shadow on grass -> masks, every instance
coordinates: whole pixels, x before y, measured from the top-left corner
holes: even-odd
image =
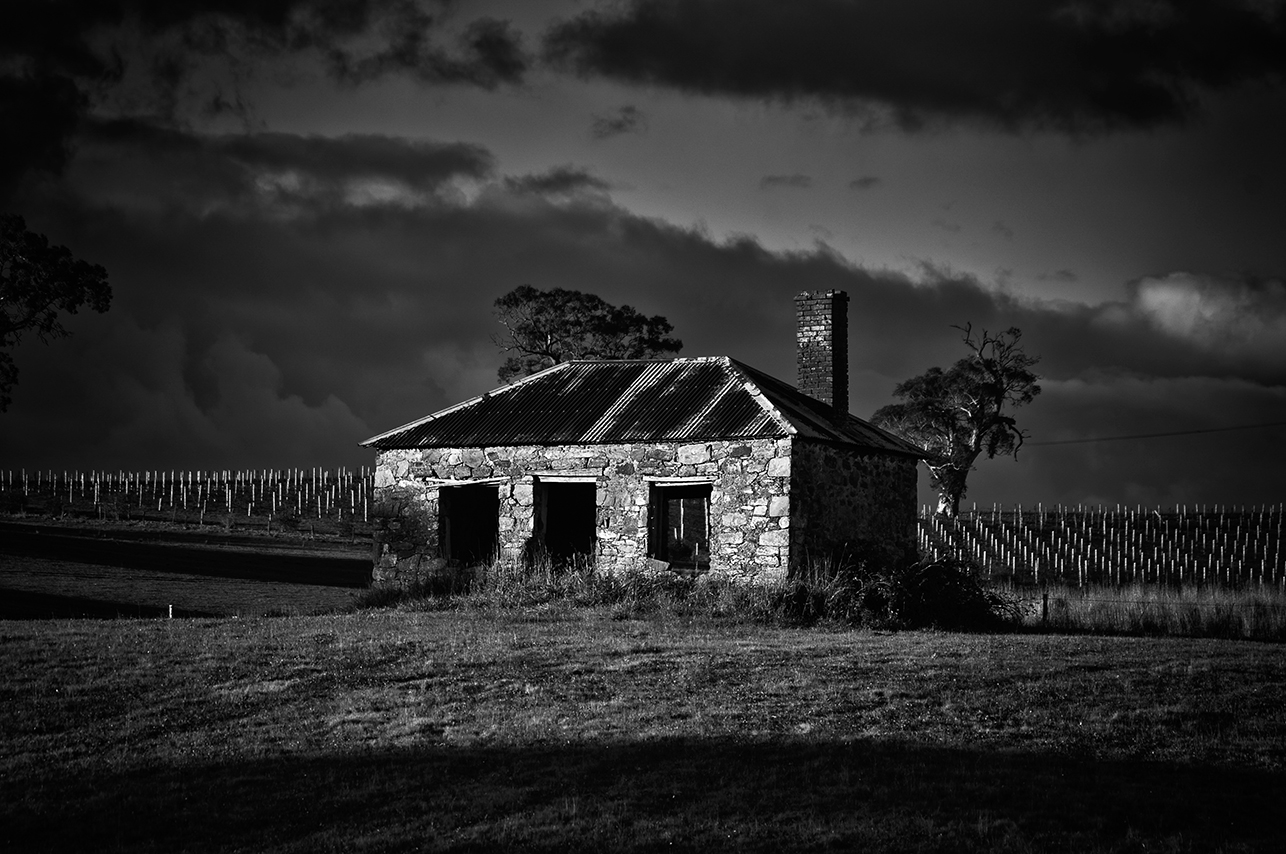
[[[113,619],[117,618],[204,617],[218,616],[214,613],[174,607],[172,615],[168,607],[133,603],[106,601],[91,598],[0,588],[0,619],[27,620],[77,618],[88,618]]]
[[[133,569],[251,580],[356,588],[368,586],[372,564],[368,557],[342,556],[312,556],[282,553],[266,547],[261,551],[223,551],[191,545],[168,545],[153,541],[120,541],[93,537],[85,532],[69,534],[52,529],[45,530],[10,524],[1,531],[0,553],[16,557],[31,557]]]
[[[805,738],[770,741],[687,740],[515,748],[423,746],[356,754],[266,758],[218,764],[150,767],[142,756],[129,771],[80,770],[55,775],[35,767],[3,780],[3,844],[9,851],[330,850],[649,850],[664,847],[692,850],[1063,851],[1279,851],[1283,835],[1279,814],[1283,777],[1272,772],[1140,762],[1100,762],[1066,755],[995,753],[867,741],[814,741]]]

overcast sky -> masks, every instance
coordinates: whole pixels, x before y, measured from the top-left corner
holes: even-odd
[[[957,324],[1021,329],[1028,352],[1040,355],[1043,393],[1018,415],[1031,436],[1018,458],[982,462],[971,482],[969,502],[1250,503],[1282,500],[1286,426],[1202,432],[1286,421],[1286,4],[1279,0],[899,2],[696,0],[445,2],[438,0],[68,0],[0,7],[0,209],[23,214],[29,227],[108,269],[115,296],[110,312],[72,317],[73,336],[46,346],[29,338],[14,351],[21,379],[0,425],[0,467],[197,468],[367,465],[375,458],[357,442],[496,386],[493,300],[520,284],[581,289],[671,320],[685,356],[727,354],[789,381],[795,380],[792,295],[803,289],[841,288],[850,294],[852,411],[864,418],[889,401],[897,382],[963,355]],[[1082,440],[1166,433],[1150,439]]]

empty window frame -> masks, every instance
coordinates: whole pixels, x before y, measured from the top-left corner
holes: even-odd
[[[466,565],[474,565],[494,560],[498,545],[499,492],[495,485],[443,486],[439,492],[439,539],[441,554],[451,562]]]
[[[655,484],[651,485],[649,505],[649,556],[668,563],[672,569],[694,573],[704,572],[710,567],[710,504],[712,488],[709,484]]]
[[[537,538],[555,566],[583,565],[592,560],[595,552],[597,511],[597,487],[594,481],[580,481],[552,482],[537,480],[535,492],[535,525]]]

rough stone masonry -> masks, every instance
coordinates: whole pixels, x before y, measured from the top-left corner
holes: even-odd
[[[648,555],[649,515],[653,489],[667,485],[709,485],[709,571],[747,580],[781,578],[787,572],[791,542],[790,484],[791,478],[791,442],[788,438],[678,443],[388,450],[379,455],[375,484],[383,499],[398,498],[429,524],[406,526],[416,535],[408,539],[392,538],[374,568],[376,584],[405,585],[440,567],[439,499],[441,490],[463,483],[493,484],[498,493],[497,557],[506,561],[519,561],[529,554],[536,528],[534,516],[535,492],[541,480],[583,478],[595,486],[595,566],[599,571],[616,572],[653,567]]]

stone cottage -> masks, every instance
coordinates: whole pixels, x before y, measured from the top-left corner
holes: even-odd
[[[376,585],[409,585],[444,560],[465,565],[491,559],[526,560],[543,553],[556,562],[592,560],[599,572],[644,569],[723,574],[761,580],[784,577],[813,557],[825,557],[860,540],[878,540],[900,549],[914,549],[918,449],[848,413],[847,295],[837,290],[797,296],[799,389],[726,356],[656,360],[566,362],[362,442],[377,451],[376,499],[400,509],[374,566]]]

